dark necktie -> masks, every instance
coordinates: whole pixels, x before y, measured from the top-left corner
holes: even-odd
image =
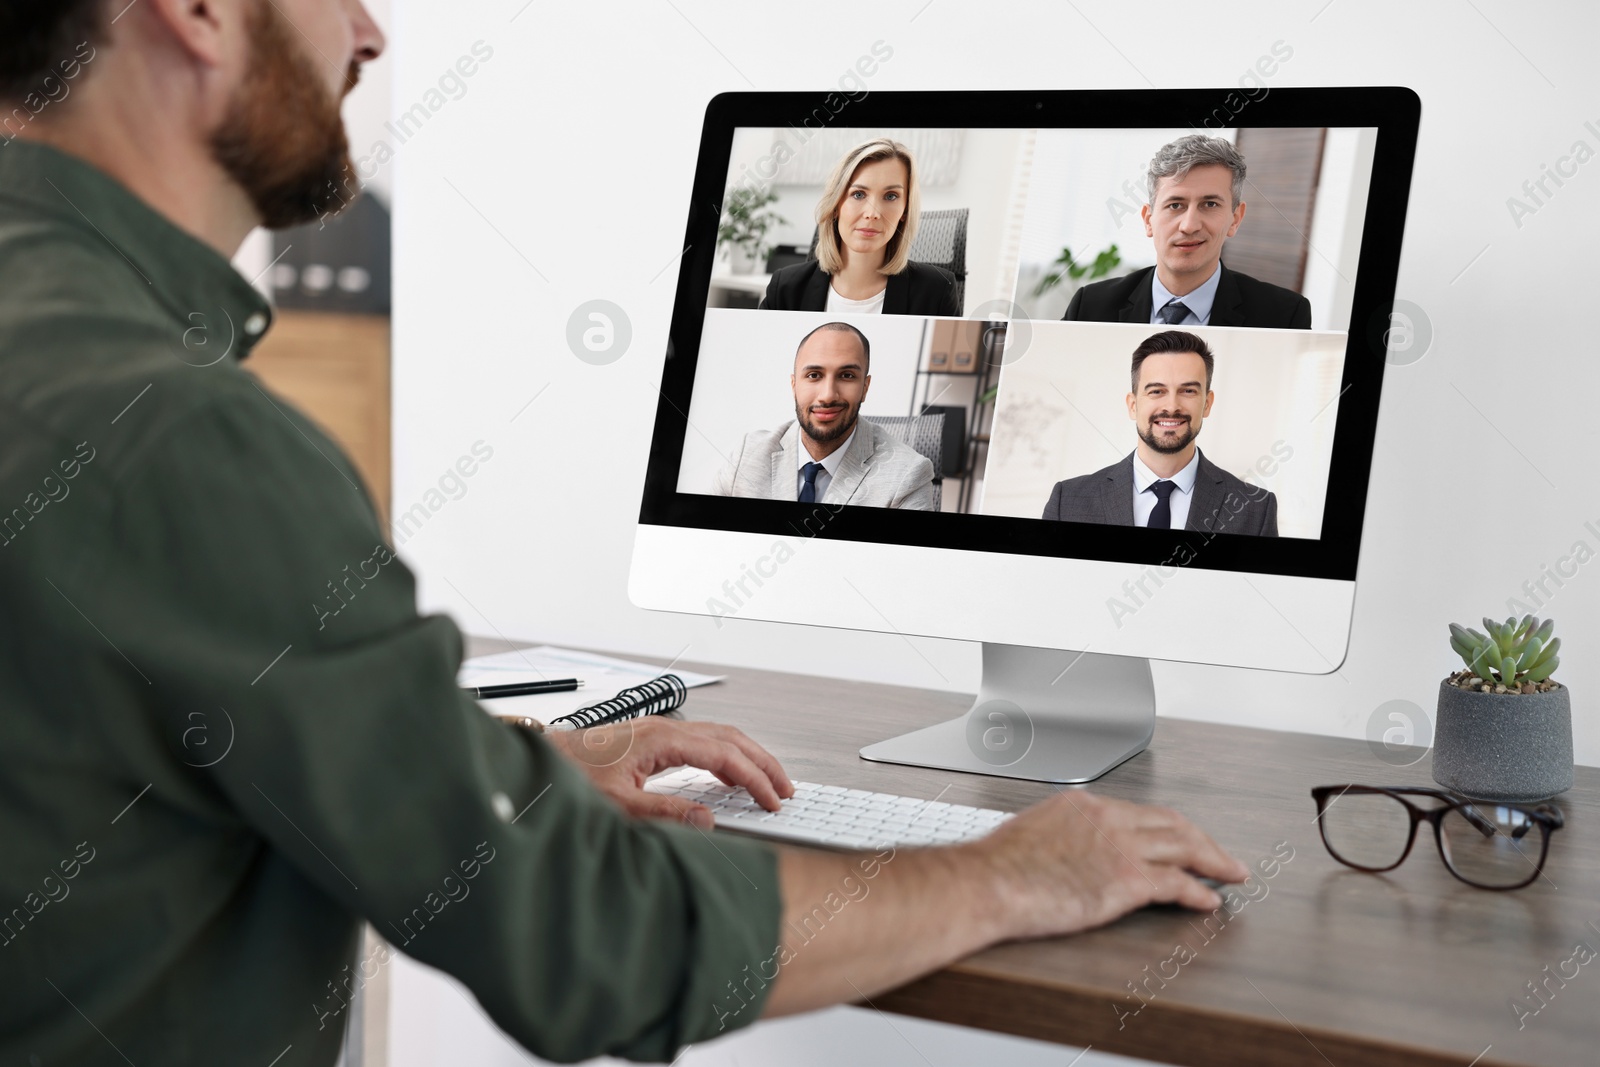
[[[1169,325],[1180,324],[1190,313],[1190,309],[1178,299],[1173,299],[1163,306],[1157,313],[1157,319],[1159,323]]]
[[[1147,526],[1151,528],[1171,529],[1172,525],[1172,517],[1170,497],[1176,486],[1174,482],[1169,480],[1158,480],[1147,487],[1146,491],[1155,493],[1157,502],[1150,515]]]
[[[818,474],[824,470],[823,464],[816,462],[809,462],[800,469],[803,476],[803,484],[798,497],[800,503],[814,503],[816,499],[816,488],[815,481]]]

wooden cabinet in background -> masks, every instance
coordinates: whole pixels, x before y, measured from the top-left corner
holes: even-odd
[[[390,320],[385,316],[296,311],[280,311],[271,330],[243,365],[274,393],[288,399],[326,431],[350,456],[372,495],[386,530],[390,512]]]

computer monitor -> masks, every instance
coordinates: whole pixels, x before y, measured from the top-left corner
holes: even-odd
[[[968,715],[862,748],[863,758],[1063,783],[1090,781],[1145,749],[1155,726],[1151,658],[1307,673],[1334,672],[1345,658],[1419,109],[1407,88],[1235,89],[1014,92],[866,92],[866,72],[822,93],[735,93],[714,98],[706,114],[630,579],[630,598],[644,608],[983,642],[981,689]],[[814,248],[806,261],[765,276],[765,249],[779,243]],[[943,418],[955,407],[963,436],[948,443]]]

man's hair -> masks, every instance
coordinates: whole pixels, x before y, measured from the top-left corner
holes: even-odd
[[[839,321],[833,321],[821,325],[806,334],[801,340],[796,350],[796,360],[807,342],[816,334],[820,332],[847,332],[854,335],[860,344],[862,352],[863,373],[870,373],[870,342],[863,332],[851,324]]]
[[[1195,167],[1211,165],[1224,165],[1232,171],[1232,207],[1237,208],[1241,201],[1246,172],[1245,160],[1232,143],[1224,139],[1195,134],[1182,137],[1163,146],[1150,161],[1147,177],[1147,185],[1150,207],[1155,207],[1158,184],[1162,179],[1171,178],[1181,181]]]
[[[96,44],[102,40],[105,30],[105,0],[5,0],[0,5],[0,100],[20,97],[34,90],[64,62],[73,59],[78,48],[84,43]]]
[[[815,212],[818,234],[816,254],[820,268],[831,275],[839,272],[845,263],[837,230],[838,210],[858,169],[865,164],[890,159],[899,159],[905,166],[907,177],[904,195],[904,210],[898,232],[891,237],[884,248],[884,261],[878,273],[891,276],[904,270],[909,259],[910,246],[918,225],[920,206],[918,175],[910,150],[902,143],[886,138],[880,138],[854,146],[840,159],[829,176]]]
[[[1170,330],[1151,335],[1135,349],[1132,356],[1131,371],[1132,392],[1138,394],[1141,365],[1147,357],[1154,354],[1192,353],[1199,355],[1205,365],[1206,375],[1206,390],[1210,391],[1214,366],[1214,355],[1204,340],[1195,334],[1184,331]]]

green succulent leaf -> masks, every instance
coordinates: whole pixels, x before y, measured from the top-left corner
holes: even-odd
[[[1478,651],[1470,666],[1474,674],[1486,680],[1492,680],[1493,674],[1500,666],[1500,659],[1496,647],[1491,643],[1485,643]]]
[[[1527,680],[1537,683],[1548,679],[1559,665],[1559,657],[1552,657],[1543,663],[1531,669],[1526,676]]]
[[[1543,642],[1535,638],[1530,640],[1524,650],[1519,654],[1519,670],[1525,672],[1531,669],[1543,651]]]
[[[1555,659],[1560,647],[1560,638],[1555,638],[1547,645],[1543,646],[1539,654],[1529,665],[1530,669],[1539,667],[1551,660]]]

